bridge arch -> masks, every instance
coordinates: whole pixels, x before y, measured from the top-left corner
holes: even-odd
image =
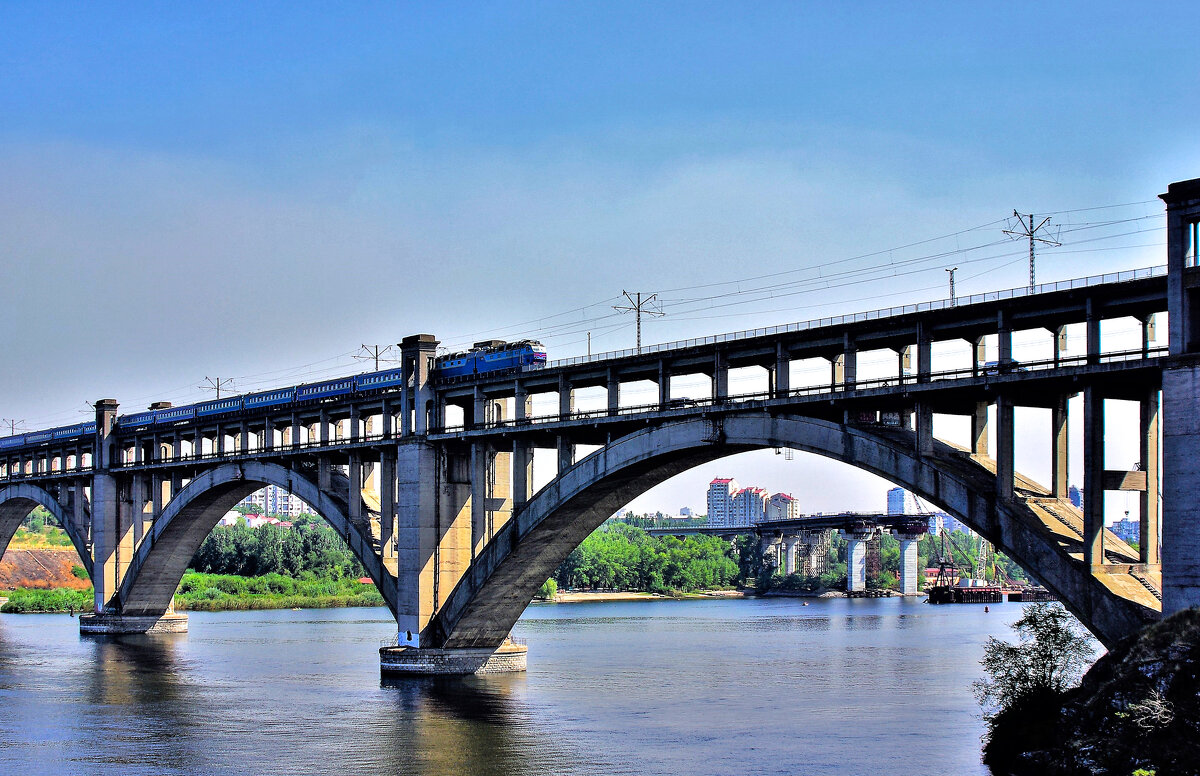
[[[789,447],[835,459],[871,472],[906,489],[960,519],[1036,575],[1104,644],[1111,644],[1158,615],[1152,610],[1116,595],[1068,554],[1059,536],[1051,534],[1026,500],[998,500],[994,473],[964,451],[936,441],[932,455],[916,456],[914,434],[907,430],[848,426],[800,416],[766,414],[761,411],[715,419],[688,419],[643,429],[616,440],[576,463],[536,494],[522,511],[499,531],[447,599],[431,632],[447,647],[488,647],[500,644],[537,590],[574,548],[609,516],[645,490],[695,466],[737,453],[773,447]]]
[[[19,483],[0,488],[0,556],[1,558],[18,527],[36,506],[41,506],[53,515],[71,540],[77,555],[90,576],[93,570],[92,559],[85,540],[60,502],[43,489],[31,483]]]
[[[160,615],[168,609],[188,564],[204,540],[232,507],[254,492],[268,485],[286,488],[311,506],[345,541],[366,570],[392,611],[396,611],[396,582],[384,567],[371,542],[347,517],[345,506],[300,473],[273,463],[243,462],[221,465],[197,475],[171,500],[137,549],[115,597],[105,607],[123,615]]]

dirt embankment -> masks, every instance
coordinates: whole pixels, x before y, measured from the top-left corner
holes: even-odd
[[[91,584],[89,579],[77,577],[72,571],[73,567],[81,565],[78,557],[73,548],[28,549],[14,549],[10,548],[4,554],[0,564],[0,590],[10,590],[18,588],[43,589],[65,588],[84,589]]]

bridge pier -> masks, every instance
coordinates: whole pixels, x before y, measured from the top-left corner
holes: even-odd
[[[161,615],[129,615],[98,613],[81,615],[79,619],[80,634],[88,635],[103,635],[181,633],[187,632],[188,615],[169,611]]]
[[[900,544],[899,574],[900,591],[902,595],[910,596],[918,594],[917,586],[918,576],[918,544],[921,534],[896,533]]]
[[[867,542],[873,537],[874,529],[866,531],[842,531],[841,534],[847,542],[847,592],[853,592],[866,591]]]

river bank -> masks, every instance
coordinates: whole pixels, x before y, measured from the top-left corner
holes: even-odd
[[[174,598],[174,607],[180,611],[225,611],[311,608],[368,607],[383,605],[383,598],[370,580],[327,577],[296,579],[277,574],[248,577],[187,572]],[[0,612],[23,614],[58,613],[89,611],[94,605],[94,590],[89,584],[82,589],[58,588],[49,590],[20,588],[5,593],[8,600],[0,606]]]
[[[697,591],[675,594],[667,594],[633,591],[559,591],[552,601],[547,599],[546,603],[567,603],[613,601],[663,600],[719,598],[740,598],[752,595],[753,591],[733,590],[713,590],[711,591]]]

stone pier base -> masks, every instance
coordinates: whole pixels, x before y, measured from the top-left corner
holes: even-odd
[[[107,635],[153,633],[187,633],[187,619],[187,614],[169,613],[157,616],[151,615],[140,616],[105,614],[87,614],[79,616],[80,634]]]
[[[526,671],[527,646],[508,642],[497,648],[423,649],[399,646],[380,648],[381,673],[390,676],[426,676],[509,673]]]

